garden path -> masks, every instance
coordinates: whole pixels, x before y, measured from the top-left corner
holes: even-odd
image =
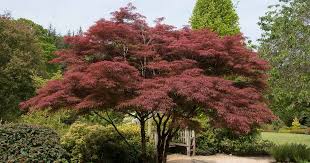
[[[270,157],[241,157],[229,155],[222,154],[218,154],[210,156],[199,156],[189,157],[185,155],[174,154],[168,156],[168,163],[271,163],[276,161]]]

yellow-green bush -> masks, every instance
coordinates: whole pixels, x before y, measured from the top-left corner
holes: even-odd
[[[134,163],[139,161],[138,159],[140,155],[140,133],[139,126],[135,125],[122,125],[118,126],[119,131],[125,136],[131,146],[129,147],[120,136],[116,132],[112,126],[93,125],[82,123],[76,123],[71,126],[66,135],[64,135],[61,142],[65,149],[70,152],[72,157],[71,162],[103,162],[107,163],[111,162],[123,162]],[[149,146],[148,151],[148,156],[151,157],[153,151]]]
[[[293,120],[292,125],[292,129],[300,129],[301,125],[298,118],[296,116]]]
[[[51,112],[51,111],[47,109],[47,110],[38,111],[24,115],[22,115],[19,121],[21,123],[36,125],[39,125],[51,128],[55,130],[56,130],[59,135],[64,135],[67,131],[72,123],[74,122],[77,117],[76,113],[74,111],[70,110],[60,110],[55,112]]]

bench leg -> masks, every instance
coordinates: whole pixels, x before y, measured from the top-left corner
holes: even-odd
[[[190,137],[190,133],[188,129],[185,129],[185,132],[186,144],[187,156],[190,156],[191,154],[191,148]]]

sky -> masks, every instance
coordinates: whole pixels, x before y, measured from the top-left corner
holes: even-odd
[[[95,22],[101,18],[110,18],[110,13],[131,2],[136,6],[138,11],[147,17],[150,24],[157,18],[162,17],[166,18],[165,23],[179,27],[189,24],[189,20],[196,1],[194,0],[113,0],[0,0],[0,12],[10,11],[14,18],[27,18],[47,28],[51,23],[59,33],[66,34],[68,30],[78,30],[81,26],[84,31]],[[268,6],[277,2],[277,0],[233,0],[237,8],[237,12],[240,18],[240,24],[242,33],[251,40],[256,41],[260,36],[261,32],[257,23],[259,21],[259,17],[264,15]]]

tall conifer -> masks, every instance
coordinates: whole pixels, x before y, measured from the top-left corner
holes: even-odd
[[[231,0],[197,0],[191,19],[191,25],[193,29],[201,29],[208,28],[222,36],[229,35],[233,35],[239,33],[240,33],[239,23],[238,22],[239,18],[234,8],[233,4]]]

